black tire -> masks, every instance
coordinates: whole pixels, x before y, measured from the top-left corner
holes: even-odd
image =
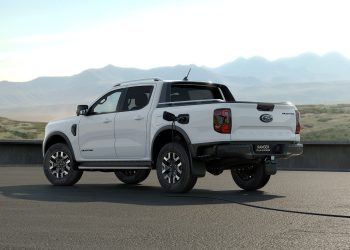
[[[184,193],[189,191],[193,188],[197,181],[197,177],[193,176],[190,165],[190,160],[188,154],[185,149],[181,144],[177,143],[168,143],[162,147],[158,155],[156,164],[157,172],[157,176],[161,186],[166,192],[173,193]]]
[[[47,151],[44,158],[43,170],[47,178],[53,185],[58,186],[69,186],[73,185],[79,181],[83,173],[82,171],[75,170],[75,164],[72,152],[70,150],[67,145],[62,143],[58,143],[51,146]]]
[[[126,184],[136,184],[140,183],[146,179],[149,175],[151,170],[149,169],[143,169],[139,170],[118,170],[114,172],[117,178],[121,181]]]
[[[265,186],[268,182],[270,178],[270,175],[265,174],[265,169],[263,164],[252,164],[245,167],[236,168],[232,168],[231,170],[231,174],[234,181],[239,187],[243,189],[248,191],[252,191],[257,190]]]

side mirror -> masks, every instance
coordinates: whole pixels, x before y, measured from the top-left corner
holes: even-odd
[[[77,110],[76,112],[77,116],[82,115],[86,115],[88,110],[88,105],[79,105],[77,106]]]

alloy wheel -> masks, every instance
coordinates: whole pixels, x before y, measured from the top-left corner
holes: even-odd
[[[168,152],[163,158],[162,163],[162,172],[161,172],[164,179],[170,184],[174,184],[178,182],[181,178],[182,172],[182,163],[180,158],[176,153],[172,152]]]
[[[53,175],[58,179],[60,179],[64,177],[68,174],[71,169],[71,162],[70,157],[66,153],[62,151],[59,151],[54,153],[50,156],[49,165],[49,169],[51,174]]]

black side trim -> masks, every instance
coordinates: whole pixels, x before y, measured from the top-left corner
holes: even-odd
[[[76,136],[77,132],[77,124],[73,124],[71,128],[71,133],[72,131],[73,136]]]
[[[200,101],[183,102],[175,102],[163,103],[159,103],[157,106],[157,108],[172,107],[182,106],[197,105],[207,104],[218,103],[225,103],[225,101],[219,100],[206,100],[202,101],[198,100]]]
[[[85,161],[87,162],[82,162],[80,163],[78,168],[81,169],[94,169],[98,170],[111,169],[151,169],[151,161],[103,161],[99,162],[95,161]]]
[[[227,103],[239,103],[254,104],[261,104],[276,105],[286,105],[289,103],[287,102],[271,103],[262,102],[258,102],[244,101],[227,101]]]

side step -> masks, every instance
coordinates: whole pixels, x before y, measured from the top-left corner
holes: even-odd
[[[151,161],[100,161],[102,162],[95,161],[92,161],[88,162],[81,162],[79,166],[78,165],[78,169],[83,170],[108,170],[133,169],[150,169],[152,168]]]

